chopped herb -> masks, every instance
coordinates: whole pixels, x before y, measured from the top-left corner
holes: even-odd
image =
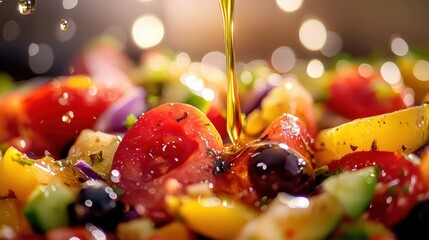
[[[122,196],[125,192],[125,190],[121,188],[116,185],[113,185],[112,188],[114,191],[118,196]]]
[[[181,117],[177,119],[176,118],[176,122],[179,122],[187,118],[189,114],[189,112],[185,111]]]
[[[410,193],[410,189],[408,185],[404,185],[401,190],[401,193],[406,194]]]
[[[21,154],[19,158],[12,158],[12,160],[17,162],[22,165],[34,165],[35,161],[22,155]]]
[[[90,165],[95,165],[103,161],[104,160],[103,155],[103,151],[99,151],[98,153],[92,153],[88,155],[90,159]]]
[[[374,139],[371,145],[371,150],[376,151],[378,151],[378,148],[376,140]]]
[[[123,124],[126,128],[130,129],[137,121],[138,120],[136,116],[133,114],[129,114],[126,118]]]

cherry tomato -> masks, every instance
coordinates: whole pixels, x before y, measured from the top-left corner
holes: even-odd
[[[119,187],[125,190],[122,200],[127,204],[134,206],[136,210],[145,209],[144,214],[149,216],[156,221],[161,222],[170,218],[164,203],[164,198],[167,191],[165,186],[169,179],[174,179],[183,186],[194,183],[207,182],[214,182],[213,171],[214,155],[219,153],[224,148],[220,135],[207,117],[198,109],[189,105],[178,103],[162,104],[142,115],[131,129],[126,133],[115,154],[112,167],[113,171],[118,171],[120,175]]]
[[[119,90],[106,88],[93,83],[90,78],[82,76],[76,76],[69,78],[54,80],[46,84],[42,85],[31,91],[23,97],[22,103],[23,111],[26,117],[26,121],[24,125],[30,138],[34,141],[38,141],[40,138],[52,144],[52,149],[47,149],[54,157],[59,157],[64,150],[77,138],[81,130],[92,127],[96,121],[98,116],[106,110],[108,106],[120,97],[123,93]],[[31,138],[34,136],[39,136],[36,138]]]
[[[344,156],[341,160],[333,161],[328,165],[330,170],[340,169],[343,171],[352,171],[363,168],[367,166],[380,166],[381,170],[381,175],[377,184],[377,188],[376,193],[369,208],[369,217],[374,220],[379,221],[385,224],[389,227],[403,219],[417,202],[420,195],[427,191],[423,183],[419,168],[403,155],[399,153],[378,151],[369,151],[367,152],[355,152]]]
[[[348,118],[353,119],[377,115],[395,111],[406,108],[404,101],[400,93],[394,91],[390,85],[382,79],[381,75],[377,71],[369,70],[362,74],[359,71],[357,66],[348,66],[337,71],[329,88],[329,92],[330,96],[327,102],[328,108]]]

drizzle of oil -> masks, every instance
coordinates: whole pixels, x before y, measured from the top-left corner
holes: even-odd
[[[232,149],[235,149],[240,146],[240,137],[242,126],[241,109],[238,94],[236,79],[235,57],[233,37],[233,22],[234,4],[234,0],[219,0],[220,7],[221,9],[224,27],[225,50],[226,60],[227,88],[227,131],[232,144]]]
[[[60,29],[63,31],[66,31],[68,27],[68,21],[65,19],[61,19],[60,25]]]
[[[34,12],[36,8],[37,0],[19,0],[18,2],[17,9],[20,14],[24,15],[28,15]]]

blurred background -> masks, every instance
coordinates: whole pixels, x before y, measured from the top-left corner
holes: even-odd
[[[55,76],[67,74],[73,63],[73,59],[87,46],[90,41],[100,35],[110,35],[118,40],[129,57],[137,61],[144,52],[154,48],[168,48],[175,52],[186,52],[193,61],[200,61],[208,53],[215,51],[223,52],[223,35],[221,15],[217,0],[95,0],[85,1],[73,0],[39,1],[0,0],[0,72],[8,73],[16,82],[39,76]],[[425,0],[404,1],[400,0],[365,0],[355,1],[331,0],[237,0],[235,4],[235,34],[236,60],[246,62],[256,59],[275,59],[279,56],[283,56],[283,61],[293,62],[297,59],[319,59],[323,62],[340,54],[345,54],[355,57],[364,57],[376,54],[386,56],[405,55],[409,50],[424,51],[429,47],[429,13],[429,1]],[[32,11],[18,10],[19,3],[29,6],[34,3]]]

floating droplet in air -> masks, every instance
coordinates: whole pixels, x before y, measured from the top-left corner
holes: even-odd
[[[37,0],[19,0],[18,3],[17,8],[18,12],[22,14],[23,15],[28,15],[34,12],[36,5]]]
[[[61,19],[60,26],[60,27],[62,31],[66,31],[68,27],[68,21],[65,19]]]

